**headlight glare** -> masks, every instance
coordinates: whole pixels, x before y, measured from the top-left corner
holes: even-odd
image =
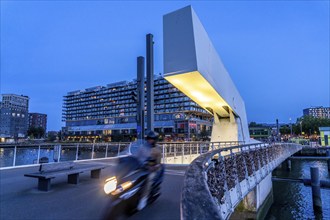
[[[108,194],[116,190],[117,185],[117,181],[116,177],[112,177],[110,178],[105,181],[104,190],[105,193]]]

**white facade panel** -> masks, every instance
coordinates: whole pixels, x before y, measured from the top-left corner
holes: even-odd
[[[197,69],[196,50],[195,52],[194,39],[192,17],[190,16],[186,16],[190,9],[189,7],[181,9],[185,12],[183,13],[176,11],[165,16],[164,15],[163,29],[164,39],[170,39],[168,40],[164,40],[164,56],[167,59],[164,62],[165,73],[182,73],[194,71]]]
[[[229,117],[231,113],[227,113],[222,109],[216,109],[222,106],[228,106],[235,116],[234,122],[231,119],[229,123],[237,123],[238,133],[238,140],[249,141],[249,134],[245,106],[244,102],[224,66],[220,58],[200,21],[190,5],[181,9],[164,16],[164,70],[165,78],[175,85],[181,90],[184,90],[182,83],[183,81],[182,76],[175,79],[170,76],[181,75],[195,71],[199,73],[220,96],[218,107],[213,105],[213,112],[222,117]],[[182,91],[196,102],[200,104],[198,100],[194,99],[193,94]],[[223,137],[218,140],[226,140]],[[178,81],[179,86],[174,84]],[[190,91],[193,86],[189,85]],[[196,83],[192,79],[191,83]],[[223,105],[223,100],[227,104]],[[206,104],[203,108],[207,109]]]

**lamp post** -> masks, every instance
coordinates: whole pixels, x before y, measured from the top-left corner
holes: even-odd
[[[300,133],[302,136],[302,124],[303,120],[301,120],[300,123]]]
[[[291,118],[289,118],[290,124],[290,137],[292,137],[292,127]]]

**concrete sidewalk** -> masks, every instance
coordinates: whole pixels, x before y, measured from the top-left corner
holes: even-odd
[[[52,179],[51,188],[50,192],[42,192],[37,190],[37,179],[34,178],[24,177],[24,174],[38,171],[39,167],[17,168],[0,171],[0,219],[6,220],[11,219],[81,219],[96,220],[102,218],[103,209],[105,208],[109,198],[103,193],[103,184],[105,179],[113,175],[113,160],[99,160],[97,161],[91,161],[86,163],[99,163],[109,165],[107,168],[102,170],[100,179],[90,179],[90,172],[80,174],[80,183],[76,185],[67,184],[67,176],[64,176]],[[142,211],[134,215],[129,219],[180,219],[180,202],[181,188],[183,184],[183,172],[186,167],[182,167],[181,169],[175,168],[175,171],[168,168],[162,186],[162,195],[156,202]]]

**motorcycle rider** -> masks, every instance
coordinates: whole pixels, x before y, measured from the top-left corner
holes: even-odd
[[[148,198],[153,181],[157,173],[159,172],[163,173],[163,168],[161,164],[161,150],[159,146],[157,145],[158,137],[159,137],[158,133],[153,131],[149,131],[146,136],[146,140],[145,144],[141,147],[140,148],[137,156],[139,157],[140,161],[142,160],[149,172],[150,172],[147,178],[146,185],[143,191],[142,196],[140,200],[137,208],[138,210],[142,210],[147,204]]]

